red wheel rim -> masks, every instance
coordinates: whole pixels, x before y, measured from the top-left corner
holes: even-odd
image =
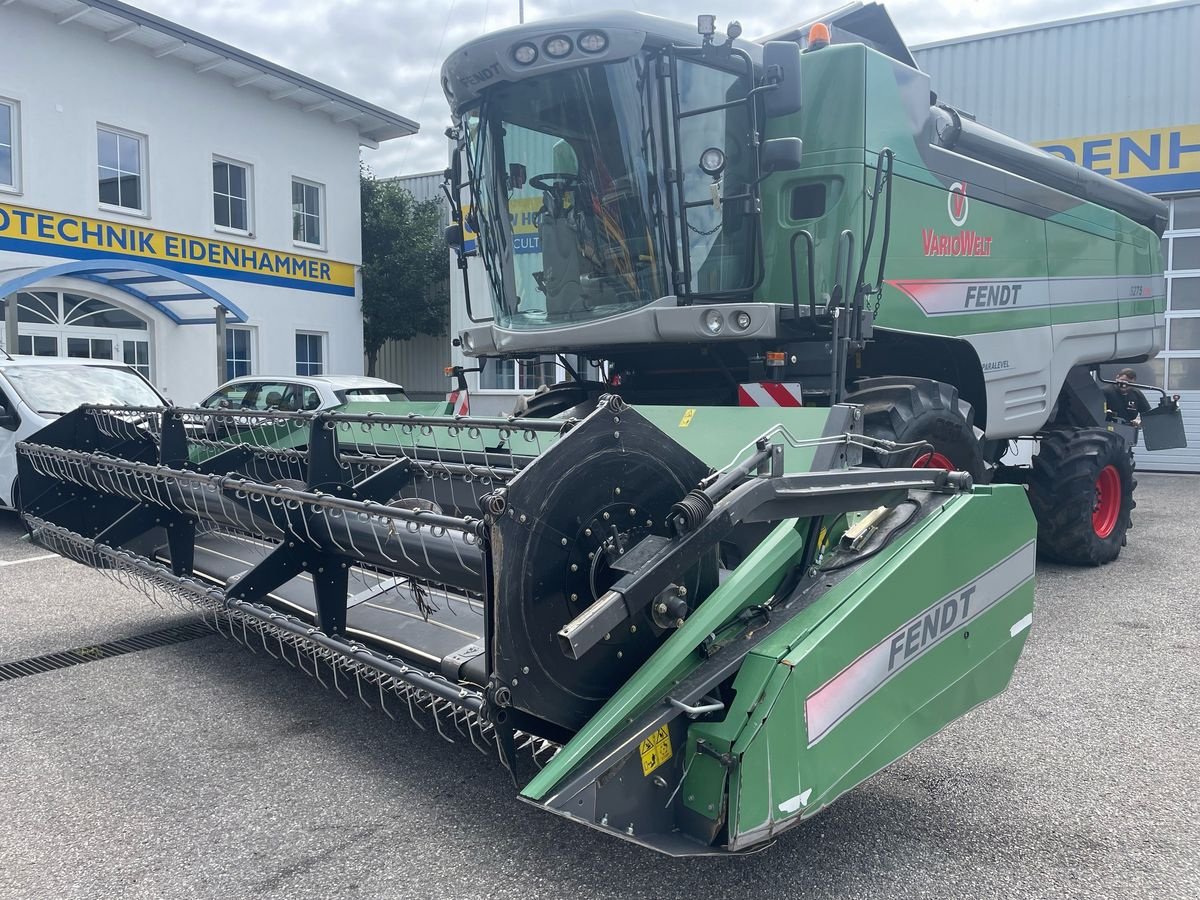
[[[1122,492],[1120,475],[1116,467],[1110,464],[1102,469],[1096,481],[1095,490],[1095,502],[1092,515],[1092,523],[1095,534],[1101,539],[1110,536],[1117,524],[1122,502]]]
[[[936,468],[948,471],[954,471],[955,467],[949,458],[939,452],[933,451],[922,455],[916,459],[912,465],[916,468]]]

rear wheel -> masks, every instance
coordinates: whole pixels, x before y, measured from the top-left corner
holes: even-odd
[[[1113,561],[1118,557],[1131,521],[1136,483],[1131,457],[1124,441],[1117,435],[1102,429],[1064,429],[1041,435],[1039,453],[1033,459],[1029,480],[1029,499],[1038,522],[1038,546],[1041,557],[1068,564],[1096,566]]]
[[[931,380],[899,377],[861,379],[845,402],[863,405],[863,430],[866,435],[903,444],[918,444],[918,446],[881,455],[864,450],[864,464],[893,467],[926,467],[965,471],[978,481],[984,469],[981,447],[974,426],[974,412],[970,404],[960,399],[957,389],[951,385]]]

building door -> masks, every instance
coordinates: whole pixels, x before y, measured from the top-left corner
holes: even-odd
[[[97,297],[73,292],[57,291],[25,291],[0,302],[18,302],[18,354],[123,362],[133,367],[149,379],[151,375],[151,345],[147,321],[127,310]]]

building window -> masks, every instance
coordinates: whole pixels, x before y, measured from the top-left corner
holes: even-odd
[[[123,340],[123,360],[125,364],[138,372],[149,381],[150,378],[149,347],[148,341],[134,340]]]
[[[324,338],[323,334],[296,332],[296,374],[301,375],[321,375],[324,371]]]
[[[250,210],[251,170],[248,166],[228,160],[213,157],[213,195],[214,223],[217,227],[227,229],[248,235],[251,231]]]
[[[536,360],[493,360],[485,367],[480,377],[480,389],[485,390],[509,390],[532,391],[543,385],[551,385],[560,380],[557,364],[554,357],[547,356]]]
[[[233,326],[227,326],[225,331],[226,341],[226,352],[225,375],[227,380],[252,374],[253,349],[252,344],[252,332],[250,328]]]
[[[143,137],[101,126],[98,129],[98,167],[99,201],[102,206],[119,210],[146,211],[145,172],[145,141]]]
[[[317,184],[293,178],[292,183],[293,239],[297,243],[317,247],[322,245],[322,213],[323,187]]]
[[[18,107],[15,101],[0,98],[0,190],[15,191],[19,189],[18,179],[19,165]]]

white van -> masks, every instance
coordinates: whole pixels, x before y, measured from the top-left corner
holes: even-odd
[[[63,414],[85,403],[155,406],[166,405],[167,401],[134,369],[117,363],[50,357],[24,356],[8,357],[0,350],[0,508],[17,508],[17,466],[16,445]]]

